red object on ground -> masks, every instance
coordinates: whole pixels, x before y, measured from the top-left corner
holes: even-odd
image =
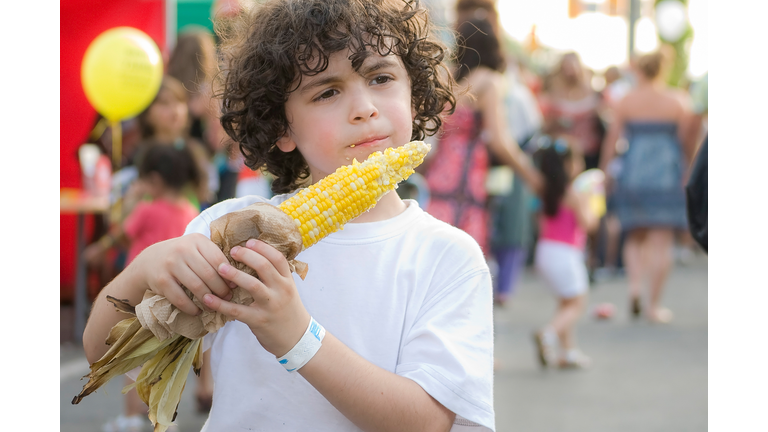
[[[593,316],[598,319],[609,319],[613,317],[615,312],[615,306],[610,303],[602,303],[597,305],[593,309]]]
[[[107,2],[98,0],[69,0],[60,3],[60,187],[82,188],[81,173],[77,155],[77,148],[87,140],[97,115],[87,100],[81,84],[81,65],[84,54],[88,46],[99,34],[113,27],[128,26],[137,28],[148,34],[157,44],[167,59],[165,12],[165,0],[112,0]],[[61,214],[60,219],[60,301],[72,300],[75,279],[76,257],[76,216]],[[91,232],[92,216],[86,219],[86,233]]]

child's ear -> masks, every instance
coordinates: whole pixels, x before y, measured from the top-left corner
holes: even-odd
[[[288,133],[287,133],[278,140],[276,144],[278,148],[282,151],[287,153],[292,151],[297,148],[295,143]]]

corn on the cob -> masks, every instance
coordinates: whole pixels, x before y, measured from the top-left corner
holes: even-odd
[[[304,249],[308,248],[329,234],[343,228],[344,224],[373,207],[385,193],[394,189],[398,183],[412,174],[415,167],[421,163],[429,150],[430,146],[418,140],[397,148],[390,148],[382,152],[374,152],[363,162],[341,167],[332,174],[313,185],[304,189],[278,207],[292,218],[301,233]]]
[[[174,419],[190,366],[199,374],[202,363],[202,337],[192,339],[175,333],[161,341],[158,337],[139,323],[134,307],[120,300],[108,296],[108,300],[120,310],[135,316],[113,326],[106,343],[112,347],[100,360],[92,364],[88,382],[71,403],[76,404],[115,376],[125,373],[142,364],[142,369],[135,383],[124,388],[123,393],[135,387],[140,397],[149,407],[149,417],[153,424],[155,432],[165,432]],[[385,193],[396,188],[398,183],[410,176],[428,153],[430,146],[422,142],[414,141],[403,146],[372,154],[362,163],[354,161],[352,165],[342,167],[317,183],[301,191],[277,207],[291,219],[278,212],[271,219],[285,219],[281,226],[293,224],[287,232],[295,229],[301,236],[303,249],[310,247],[329,234],[343,228],[344,224],[373,207]],[[230,244],[242,244],[248,239],[226,239]],[[231,264],[236,265],[228,250],[223,250]],[[298,251],[298,237],[294,239],[295,250],[292,259]],[[243,298],[237,291],[243,289],[238,287],[233,290],[236,294],[235,298]],[[288,252],[282,251],[288,259]]]

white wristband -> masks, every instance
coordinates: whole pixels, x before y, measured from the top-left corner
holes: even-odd
[[[324,328],[311,317],[309,325],[299,342],[287,353],[283,356],[277,359],[280,364],[289,372],[294,372],[302,367],[316,354],[320,347],[326,332]]]

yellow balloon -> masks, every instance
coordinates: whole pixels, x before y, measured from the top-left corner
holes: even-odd
[[[87,49],[82,63],[81,76],[82,84],[88,101],[98,112],[110,121],[117,121],[132,117],[143,111],[152,101],[159,90],[163,73],[163,67],[161,54],[156,44],[146,33],[131,27],[116,27],[104,32],[94,39]]]

